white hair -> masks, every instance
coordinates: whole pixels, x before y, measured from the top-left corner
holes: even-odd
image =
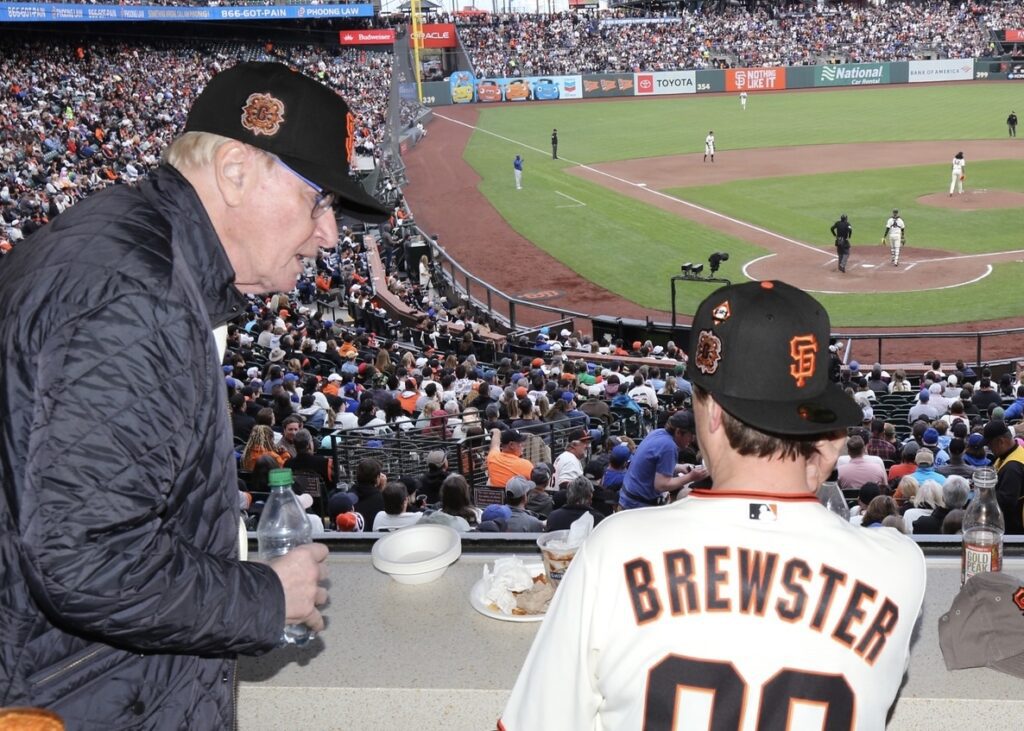
[[[942,486],[935,480],[927,479],[921,485],[918,493],[914,500],[914,506],[921,509],[926,504],[932,508],[945,507]]]

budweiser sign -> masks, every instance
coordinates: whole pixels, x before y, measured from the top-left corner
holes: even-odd
[[[345,30],[339,32],[339,41],[341,45],[376,45],[393,44],[395,40],[395,31],[391,29],[386,29],[382,30]]]

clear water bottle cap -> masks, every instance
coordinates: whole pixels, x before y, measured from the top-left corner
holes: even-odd
[[[994,488],[997,482],[997,471],[990,467],[982,467],[975,470],[972,476],[972,482],[975,488],[979,489],[984,488]]]
[[[290,486],[293,482],[292,470],[287,468],[271,469],[268,475],[268,483],[270,487],[281,486]]]

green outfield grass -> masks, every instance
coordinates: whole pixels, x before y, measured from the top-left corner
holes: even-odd
[[[893,206],[898,207],[908,227],[907,234],[909,245],[962,253],[981,253],[1024,248],[1023,217],[1019,208],[960,211],[915,203],[920,196],[948,191],[949,165],[944,164],[846,173],[746,180],[721,185],[683,188],[666,191],[671,194],[804,242],[829,248],[834,244],[828,228],[841,213],[847,213],[855,230],[854,243],[877,243],[881,238],[886,217]],[[969,164],[968,188],[1024,191],[1024,161],[983,161]]]
[[[477,130],[464,155],[481,177],[480,189],[517,231],[583,276],[641,305],[664,310],[669,309],[669,279],[684,261],[704,262],[713,250],[728,250],[732,257],[723,273],[738,281],[741,264],[764,254],[763,250],[563,172],[569,165],[702,151],[705,132],[713,128],[721,149],[878,141],[1000,138],[1006,135],[1003,122],[1019,91],[1012,83],[753,94],[745,114],[734,94],[571,104],[482,106]],[[1021,209],[960,212],[915,205],[914,199],[949,184],[946,164],[847,174],[752,180],[669,192],[809,243],[829,246],[828,227],[840,212],[848,212],[855,225],[855,243],[878,240],[884,223],[877,216],[897,203],[907,220],[909,244],[967,252],[1022,248]],[[992,292],[1009,292],[1024,272],[1024,266],[1004,264],[979,284],[941,291],[876,295],[829,295],[823,297],[837,326],[887,326],[950,323],[1020,315],[1023,309],[1015,297],[991,297]],[[994,161],[969,163],[969,186],[1024,190],[1024,165]],[[692,312],[708,287],[688,284],[679,288],[678,312]],[[525,157],[524,191],[514,191],[510,160],[517,152]],[[560,130],[560,161],[550,160],[549,137],[552,127]]]
[[[712,128],[721,150],[781,146],[879,141],[1006,138],[1005,119],[1011,109],[1021,108],[1021,86],[1006,82],[983,83],[925,86],[910,85],[821,91],[768,92],[750,95],[747,112],[741,111],[737,95],[684,95],[667,98],[622,100],[576,104],[508,104],[497,107],[481,105],[480,127],[546,150],[552,128],[559,128],[560,156],[584,163],[703,151],[704,136]]]

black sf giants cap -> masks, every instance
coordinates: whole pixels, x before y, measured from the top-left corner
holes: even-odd
[[[279,63],[244,62],[218,73],[195,100],[187,119],[184,131],[208,132],[237,140],[277,155],[286,165],[326,190],[336,194],[344,211],[367,221],[383,221],[390,213],[349,176],[349,163],[354,145],[355,119],[344,100],[333,91],[318,82]]]
[[[781,282],[763,281],[730,286],[719,289],[701,303],[693,321],[686,378],[712,395],[726,411],[741,421],[763,432],[794,436],[821,434],[862,423],[862,411],[850,397],[828,379],[830,322],[827,311],[807,293]]]

